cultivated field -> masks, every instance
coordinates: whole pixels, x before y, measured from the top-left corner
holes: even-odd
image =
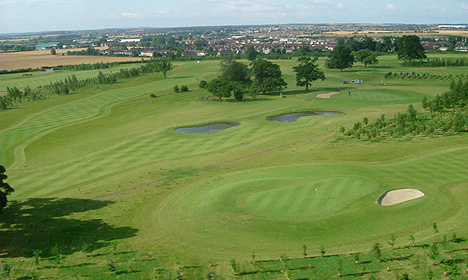
[[[138,57],[121,57],[99,56],[92,56],[60,55],[62,54],[66,54],[67,51],[79,51],[84,49],[61,49],[57,50],[57,55],[52,55],[49,50],[41,50],[20,52],[0,53],[0,70],[9,70],[33,68],[40,68],[44,66],[51,67],[61,65],[67,65],[86,64],[102,62],[136,61],[142,60]]]
[[[429,99],[448,90],[451,80],[384,80],[386,72],[413,72],[460,75],[468,68],[405,68],[392,56],[383,56],[376,67],[356,66],[346,71],[326,70],[326,81],[314,84],[309,92],[296,87],[292,68],[296,61],[278,61],[288,84],[282,98],[278,95],[249,97],[240,103],[231,98],[222,103],[199,101],[209,92],[198,88],[198,82],[216,77],[220,62],[210,61],[177,63],[166,79],[160,74],[148,74],[114,84],[27,104],[0,113],[0,163],[6,166],[9,184],[15,188],[10,204],[0,220],[0,257],[13,266],[14,277],[28,277],[32,274],[62,278],[80,275],[85,279],[111,279],[118,275],[121,279],[174,278],[178,270],[186,278],[202,279],[209,269],[220,279],[230,278],[229,260],[247,263],[253,253],[261,260],[278,259],[281,254],[300,258],[303,244],[309,248],[309,255],[319,255],[319,247],[324,246],[328,254],[346,254],[350,252],[369,252],[374,242],[380,242],[389,251],[388,239],[391,234],[398,236],[398,245],[410,245],[409,236],[413,235],[420,242],[430,243],[434,237],[433,224],[438,223],[438,237],[455,233],[468,238],[467,214],[468,154],[467,135],[399,139],[371,142],[341,138],[340,127],[349,127],[366,117],[373,120],[385,113],[389,117],[406,110],[410,103],[421,112],[421,99],[425,96]],[[10,85],[24,86],[31,81],[35,86],[59,79],[73,72],[65,72],[26,77],[13,74],[0,76],[0,89]],[[376,201],[387,191],[400,188],[421,190],[426,196],[397,205],[381,207]],[[328,260],[311,258],[316,273],[298,269],[295,273],[311,279],[335,278],[339,256]],[[215,133],[201,135],[177,133],[176,127],[235,121],[241,125]],[[284,113],[313,110],[341,112],[345,114],[301,117],[295,123],[268,122],[267,117]],[[406,269],[415,275],[421,275],[411,261],[397,263],[401,270],[397,273],[384,271],[389,264],[368,264],[368,268],[376,270],[378,279],[393,279]],[[248,274],[241,279],[284,279],[279,269],[266,275]],[[174,93],[172,89],[175,84],[189,86],[188,93]],[[41,250],[42,263],[34,264],[33,250]],[[58,250],[64,257],[61,264],[53,264]],[[75,75],[91,76],[97,72],[79,70]],[[316,98],[317,94],[340,92],[328,98]],[[353,79],[362,79],[364,84],[342,84]],[[295,261],[298,267],[308,265],[300,259]],[[425,252],[412,254],[426,258]],[[370,277],[364,274],[349,278]]]

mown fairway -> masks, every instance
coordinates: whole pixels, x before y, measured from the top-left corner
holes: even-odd
[[[296,87],[292,69],[296,61],[278,61],[288,84],[283,97],[269,96],[248,97],[241,103],[232,98],[221,102],[200,101],[208,92],[198,88],[199,81],[216,77],[219,66],[218,61],[178,63],[165,80],[161,74],[150,74],[89,90],[28,104],[20,104],[17,108],[0,112],[0,163],[6,166],[9,184],[15,188],[10,205],[0,217],[0,250],[15,260],[21,257],[31,258],[33,249],[41,249],[46,258],[56,244],[71,263],[80,258],[84,242],[92,247],[87,250],[102,254],[93,265],[101,268],[114,250],[133,251],[137,254],[150,254],[165,271],[171,270],[176,256],[186,265],[219,262],[218,273],[229,275],[227,263],[233,258],[247,260],[254,251],[262,259],[277,258],[283,253],[293,256],[298,255],[303,244],[308,245],[312,254],[318,254],[318,247],[324,245],[329,253],[368,251],[374,242],[385,244],[391,234],[399,235],[401,243],[408,243],[408,236],[413,233],[418,240],[427,240],[433,237],[432,224],[436,221],[442,233],[468,234],[467,216],[468,150],[466,135],[368,142],[351,139],[340,140],[340,126],[348,127],[367,116],[371,121],[383,114],[389,116],[404,111],[411,102],[421,112],[421,99],[446,92],[451,80],[384,80],[386,72],[415,72],[458,75],[466,72],[467,68],[402,68],[394,56],[384,56],[378,66],[365,68],[358,65],[347,71],[326,71],[327,80],[314,84],[309,92]],[[386,191],[398,188],[415,188],[425,192],[425,197],[394,206],[382,207],[375,202]],[[180,134],[174,128],[223,121],[242,124],[217,133],[202,135]],[[9,85],[25,86],[33,78],[35,86],[48,83],[73,72],[63,72],[35,78],[13,74],[0,77],[0,90]],[[302,110],[339,111],[344,115],[301,117],[297,122],[282,123],[265,120],[270,116]],[[189,93],[173,93],[172,86],[188,85]],[[315,94],[340,91],[330,99],[317,99]],[[75,72],[78,78],[92,76],[96,71]],[[362,85],[341,83],[353,79],[363,79]],[[153,268],[140,266],[140,273],[145,274]]]

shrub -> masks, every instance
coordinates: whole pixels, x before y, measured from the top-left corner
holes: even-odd
[[[179,87],[177,86],[179,85],[175,85],[173,88],[173,90],[175,93],[179,93],[180,91]]]
[[[156,98],[157,96],[153,93],[151,94],[150,95],[151,98]]]
[[[206,88],[207,84],[208,83],[204,80],[202,80],[201,82],[200,80],[199,87],[202,88]]]
[[[188,87],[184,85],[185,86],[181,86],[180,88],[180,92],[187,92],[188,91]]]

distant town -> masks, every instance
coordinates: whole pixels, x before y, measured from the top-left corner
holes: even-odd
[[[339,38],[346,38],[361,42],[370,38],[375,42],[375,51],[382,53],[395,51],[393,45],[395,38],[405,35],[419,35],[426,51],[445,51],[468,52],[468,25],[405,25],[322,24],[320,25],[279,25],[257,26],[228,26],[208,27],[117,29],[86,31],[62,32],[53,32],[30,34],[6,34],[0,35],[0,52],[5,52],[64,49],[70,50],[59,55],[101,55],[112,56],[157,57],[165,56],[175,59],[179,58],[194,59],[208,57],[217,57],[237,55],[244,55],[249,47],[261,54],[268,55],[272,57],[290,54],[298,51],[302,47],[306,46],[318,55],[322,52],[332,51],[336,45]]]

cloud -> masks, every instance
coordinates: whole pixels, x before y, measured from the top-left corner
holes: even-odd
[[[340,3],[337,4],[337,7],[341,9],[342,9],[346,6],[342,5],[344,4],[340,2]]]
[[[129,18],[142,18],[143,16],[143,14],[139,13],[132,13],[128,12],[124,12],[120,14],[122,17]]]
[[[468,10],[468,5],[466,4],[462,4],[461,7],[463,9]]]
[[[386,9],[391,10],[395,10],[396,9],[395,5],[394,5],[390,3],[386,5]]]

